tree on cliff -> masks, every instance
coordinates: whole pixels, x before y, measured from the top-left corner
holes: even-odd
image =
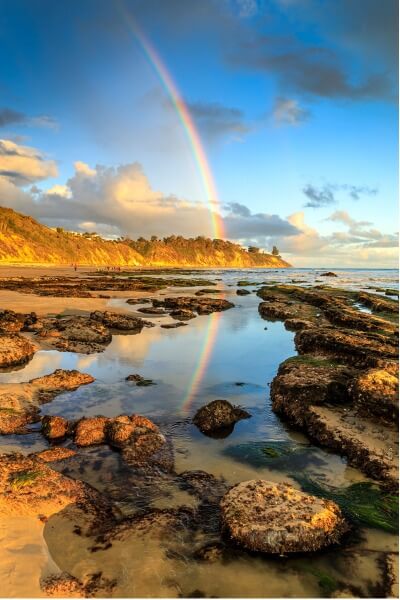
[[[260,252],[260,248],[253,246],[249,246],[248,251],[250,253],[258,253]]]
[[[277,247],[275,246],[273,246],[272,253],[273,256],[279,256],[280,254],[280,253]]]

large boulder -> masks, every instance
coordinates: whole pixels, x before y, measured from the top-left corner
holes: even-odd
[[[250,480],[238,484],[229,490],[221,501],[221,509],[223,526],[237,543],[250,550],[282,555],[287,553],[316,551],[338,541],[347,528],[339,507],[331,501],[306,494],[285,483],[277,483],[260,480]]]
[[[200,408],[193,417],[193,422],[201,431],[206,433],[231,427],[239,420],[249,418],[251,415],[246,411],[238,407],[231,404],[226,400],[215,400]]]
[[[0,334],[0,368],[7,368],[19,366],[31,360],[37,348],[26,338],[21,336],[16,333],[12,333],[10,334]]]

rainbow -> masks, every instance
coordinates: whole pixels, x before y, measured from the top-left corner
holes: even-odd
[[[189,110],[182,97],[173,79],[154,46],[146,36],[130,13],[124,9],[121,1],[119,5],[122,11],[126,23],[131,29],[142,48],[149,62],[156,72],[173,104],[185,132],[199,172],[209,206],[212,230],[214,238],[226,238],[222,219],[216,210],[220,204],[215,182],[198,132]]]
[[[122,12],[126,25],[129,26],[143,50],[145,55],[157,74],[172,102],[187,137],[204,189],[209,207],[213,237],[222,239],[226,237],[222,219],[216,210],[220,205],[216,185],[198,132],[189,110],[182,97],[172,77],[155,48],[140,28],[133,16],[124,8],[121,0],[118,4]],[[217,335],[220,313],[212,313],[209,318],[198,362],[189,383],[187,392],[182,401],[182,411],[185,413],[189,412],[190,406],[202,380],[210,360]]]
[[[200,353],[200,357],[196,368],[190,380],[187,393],[184,398],[182,404],[182,413],[189,413],[192,402],[202,380],[211,358],[218,330],[219,321],[221,313],[217,312],[211,314],[209,317],[209,321],[205,332],[203,345]]]

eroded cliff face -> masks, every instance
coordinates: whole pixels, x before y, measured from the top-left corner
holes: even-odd
[[[248,267],[281,268],[291,266],[280,257],[262,253],[250,252],[238,245],[231,242],[200,237],[187,239],[177,236],[172,236],[163,240],[106,240],[94,234],[82,235],[66,231],[61,228],[51,229],[39,223],[32,218],[16,212],[11,209],[0,207],[0,264],[23,264],[68,265],[73,263],[90,266],[139,266],[162,267],[229,267],[244,268]]]

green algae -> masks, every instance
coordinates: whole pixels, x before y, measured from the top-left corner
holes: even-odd
[[[337,488],[324,486],[307,477],[293,474],[293,477],[298,481],[305,492],[332,500],[338,504],[347,518],[356,524],[384,530],[393,533],[398,533],[398,523],[399,501],[398,495],[390,493],[382,488],[378,485],[368,482],[361,482],[355,483],[345,488]]]
[[[329,358],[316,357],[311,355],[297,355],[299,356],[294,356],[287,359],[281,364],[301,364],[313,366],[317,367],[321,366],[322,367],[336,367],[341,365],[337,361]]]
[[[229,446],[223,449],[222,453],[227,456],[241,463],[250,465],[257,468],[268,467],[280,470],[287,470],[293,468],[299,467],[303,468],[307,462],[316,460],[315,454],[311,446],[302,445],[287,441],[270,441],[266,442],[245,442],[238,444]]]
[[[32,485],[41,475],[41,471],[32,471],[26,470],[28,471],[21,471],[16,473],[11,476],[10,480],[10,484],[12,488],[16,490]]]

